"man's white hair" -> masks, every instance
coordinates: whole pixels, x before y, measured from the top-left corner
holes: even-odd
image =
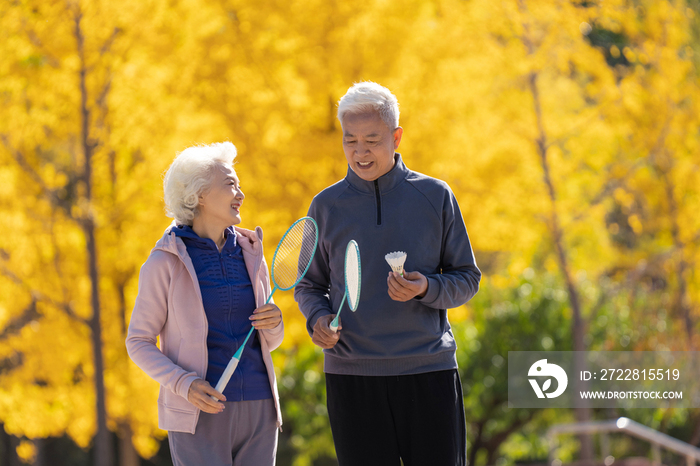
[[[194,218],[198,213],[199,196],[209,191],[213,178],[213,170],[223,165],[232,165],[237,153],[235,146],[230,142],[208,144],[189,147],[178,154],[164,176],[164,199],[166,207],[166,215],[175,219],[178,224],[191,226]]]
[[[338,102],[338,111],[337,116],[342,126],[343,118],[346,114],[360,114],[372,112],[377,112],[388,128],[392,131],[399,127],[399,110],[397,98],[386,88],[374,82],[366,81],[365,82],[355,83]]]

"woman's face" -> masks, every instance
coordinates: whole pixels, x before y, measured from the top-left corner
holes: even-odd
[[[231,165],[222,165],[213,171],[213,180],[209,191],[199,197],[199,216],[203,222],[220,224],[225,228],[231,225],[235,225],[241,223],[240,209],[245,196],[241,189],[238,178]]]

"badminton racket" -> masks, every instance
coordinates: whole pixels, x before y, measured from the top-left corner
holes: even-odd
[[[316,221],[310,217],[303,217],[295,222],[286,232],[278,244],[273,257],[271,273],[274,286],[265,303],[266,305],[278,289],[284,291],[289,290],[298,284],[307,272],[315,253],[318,241],[318,227]],[[218,392],[222,393],[239,363],[243,350],[255,327],[251,327],[243,343],[232,357],[215,388]]]
[[[347,297],[348,306],[352,312],[356,312],[359,302],[361,287],[361,264],[359,247],[355,240],[350,240],[346,247],[344,270],[345,292],[337,313],[335,319],[330,323],[330,328],[333,332],[337,332],[339,324],[339,318],[344,303]]]

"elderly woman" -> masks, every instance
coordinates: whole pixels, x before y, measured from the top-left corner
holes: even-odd
[[[271,290],[267,266],[263,255],[261,227],[252,232],[235,226],[241,222],[240,210],[245,197],[233,165],[237,150],[229,141],[205,146],[190,147],[177,156],[165,175],[164,192],[168,215],[175,219],[153,249],[141,269],[138,292],[126,342],[129,355],[136,364],[161,385],[158,402],[159,427],[168,431],[172,458],[175,465],[274,465],[278,432],[281,425],[279,400],[270,352],[281,344],[283,335],[281,310],[275,304],[264,304]],[[251,325],[258,330],[247,344],[238,367],[222,394],[214,389],[230,359],[246,337]],[[160,348],[155,344],[160,336]]]

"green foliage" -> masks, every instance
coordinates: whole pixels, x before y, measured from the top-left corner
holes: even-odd
[[[472,464],[493,464],[503,443],[509,439],[501,454],[511,460],[535,459],[546,454],[547,449],[542,438],[542,428],[548,420],[558,417],[554,410],[515,409],[508,406],[508,351],[572,351],[572,340],[570,336],[571,318],[566,309],[567,296],[559,281],[550,274],[537,275],[533,270],[528,268],[515,286],[508,289],[496,289],[487,279],[470,305],[472,312],[470,320],[452,325],[458,345],[457,355],[463,385],[468,432],[468,450]]]
[[[278,464],[297,466],[320,466],[328,463],[336,457],[328,418],[326,402],[325,377],[323,371],[323,352],[315,346],[305,345],[294,349],[279,351],[275,354],[275,360],[280,373],[278,384],[283,411],[284,424],[278,447]]]

